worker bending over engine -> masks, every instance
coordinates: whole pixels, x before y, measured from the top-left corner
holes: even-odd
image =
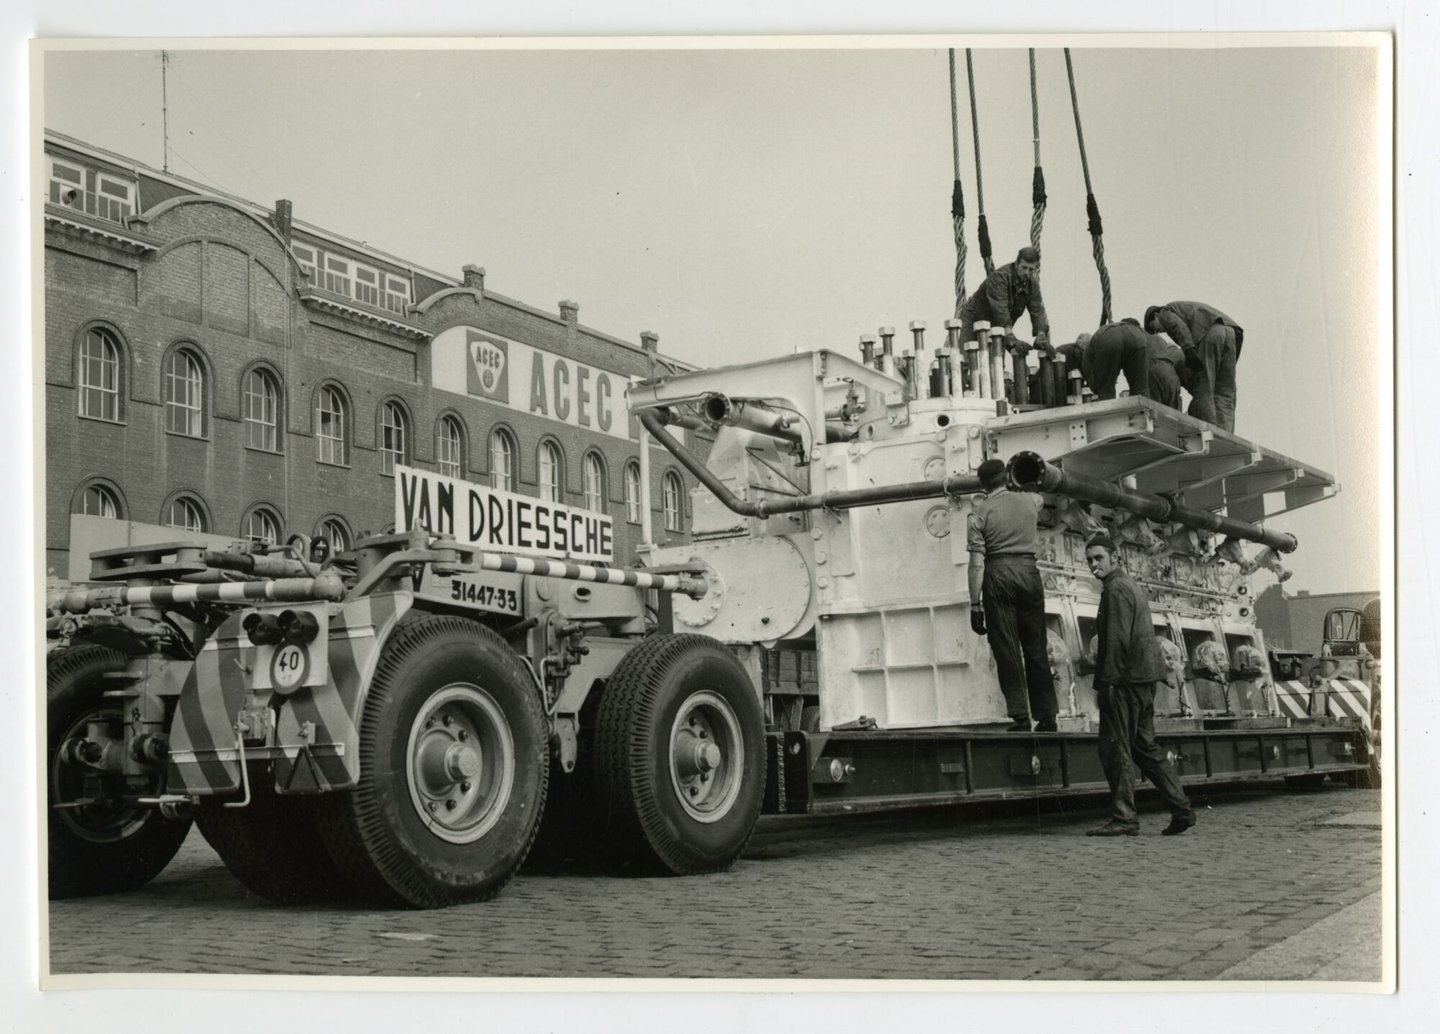
[[[1176,301],[1160,306],[1153,306],[1146,310],[1145,327],[1154,334],[1164,330],[1182,350],[1189,372],[1186,386],[1192,398],[1188,411],[1190,415],[1210,422],[1233,433],[1236,398],[1236,368],[1243,343],[1244,331],[1233,319],[1207,304],[1189,301]]]

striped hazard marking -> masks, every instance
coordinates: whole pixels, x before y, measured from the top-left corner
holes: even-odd
[[[1336,678],[1330,680],[1324,688],[1327,692],[1327,714],[1332,717],[1358,719],[1368,732],[1371,728],[1371,690],[1368,684],[1358,680],[1345,678]]]
[[[1275,682],[1275,691],[1280,715],[1294,719],[1311,717],[1312,696],[1313,692],[1308,682],[1296,680]]]

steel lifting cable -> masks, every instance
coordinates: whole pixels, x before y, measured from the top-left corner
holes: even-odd
[[[1111,286],[1108,272],[1105,265],[1102,236],[1103,230],[1099,210],[1093,194],[1086,155],[1071,58],[1070,49],[1064,47],[1064,53],[1081,160],[1087,196],[1086,203],[1089,231],[1092,237],[1093,251],[1102,286],[1102,309],[1100,321],[1102,325],[1111,320]]]
[[[960,174],[958,106],[955,64],[955,53],[953,48],[948,51],[949,65],[953,167],[954,175],[952,194],[952,222],[957,255],[955,275],[955,319],[961,318],[961,310],[967,297],[965,287],[965,266],[967,255],[967,248],[964,237],[964,222],[965,216],[963,192]]]
[[[983,200],[983,183],[981,173],[981,158],[979,138],[978,119],[974,82],[973,65],[971,50],[966,48],[966,59],[973,132],[976,170],[978,215],[977,232],[983,262],[987,278],[994,270],[992,252]]]
[[[1028,50],[1029,58],[1030,86],[1032,101],[1032,115],[1034,158],[1034,169],[1032,183],[1032,202],[1034,207],[1032,217],[1030,234],[1031,246],[1039,252],[1045,210],[1047,201],[1040,151],[1040,138],[1035,58],[1034,48]]]

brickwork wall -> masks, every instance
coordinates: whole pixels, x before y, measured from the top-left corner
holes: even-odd
[[[641,526],[625,520],[624,462],[637,456],[638,444],[430,387],[429,340],[300,300],[303,280],[277,235],[249,214],[214,199],[170,199],[144,214],[132,231],[157,245],[155,250],[138,254],[47,225],[45,293],[46,519],[47,569],[62,576],[66,568],[70,513],[84,484],[101,477],[121,496],[122,517],[159,524],[176,493],[190,493],[203,503],[211,532],[239,537],[251,507],[268,505],[281,515],[285,532],[314,534],[324,516],[340,515],[353,533],[384,530],[393,520],[394,478],[380,473],[380,408],[387,399],[399,400],[409,417],[409,463],[436,470],[435,428],[442,413],[457,415],[465,428],[464,477],[484,484],[490,475],[489,436],[503,426],[516,440],[516,491],[536,494],[540,442],[555,441],[563,455],[562,503],[584,506],[582,456],[593,449],[604,458],[607,508],[615,520],[616,562],[632,561]],[[467,324],[614,374],[648,376],[651,356],[568,321],[507,300],[465,292],[452,295],[403,318],[433,335],[451,326]],[[114,423],[78,417],[76,356],[88,329],[99,326],[112,333],[122,348],[121,421]],[[192,348],[205,370],[205,426],[199,439],[167,432],[162,377],[165,356],[176,347]],[[274,373],[281,390],[281,445],[275,453],[248,447],[243,412],[243,379],[259,363]],[[319,388],[336,385],[347,401],[347,456],[344,466],[317,462],[314,414]],[[686,521],[692,480],[658,447],[650,457],[654,536],[664,544],[684,539],[662,528],[662,479],[668,470],[682,475]]]

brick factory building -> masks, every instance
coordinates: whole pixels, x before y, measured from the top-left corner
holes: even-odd
[[[555,314],[493,293],[479,267],[466,266],[458,281],[295,219],[288,200],[267,209],[49,131],[43,139],[48,191],[44,206],[46,567],[50,578],[84,578],[91,549],[172,540],[180,529],[225,541],[323,535],[343,549],[394,524],[396,464],[612,515],[615,563],[632,563],[642,530],[638,424],[627,415],[624,393],[629,379],[683,366],[658,354],[655,334],[635,345],[579,324],[577,304],[561,301]],[[652,447],[649,474],[653,537],[663,543],[684,540],[692,479],[663,450]]]

